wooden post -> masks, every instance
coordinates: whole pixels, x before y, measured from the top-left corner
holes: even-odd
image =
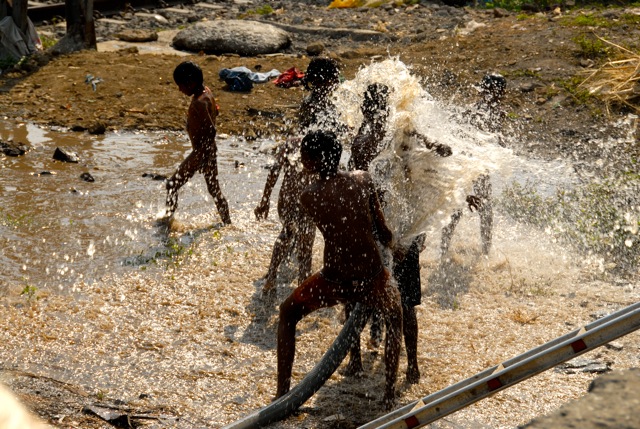
[[[8,5],[7,0],[0,0],[0,20],[7,16],[8,14]]]
[[[66,35],[51,49],[55,53],[68,53],[85,49],[96,49],[95,21],[93,15],[93,0],[65,0]]]
[[[67,36],[74,38],[77,41],[79,49],[96,49],[95,22],[93,16],[93,0],[65,0],[65,7],[67,26]]]
[[[13,20],[16,25],[21,31],[23,35],[26,35],[28,30],[27,21],[27,12],[28,0],[12,0],[12,7],[13,11],[12,16]]]

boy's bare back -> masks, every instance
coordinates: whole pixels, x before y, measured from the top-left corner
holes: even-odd
[[[366,279],[380,270],[384,266],[372,231],[377,231],[380,239],[386,245],[390,245],[391,233],[386,225],[370,174],[362,171],[355,172],[339,172],[334,176],[319,180],[308,188],[301,196],[301,203],[322,233],[325,240],[323,274],[332,279]]]
[[[211,145],[215,145],[216,128],[215,123],[218,111],[215,99],[212,92],[208,87],[204,87],[204,90],[199,94],[194,94],[189,107],[187,115],[187,131],[193,147],[194,151],[202,151],[212,149]]]

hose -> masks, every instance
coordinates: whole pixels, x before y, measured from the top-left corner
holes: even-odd
[[[254,412],[238,421],[227,425],[222,429],[245,429],[260,428],[276,421],[282,420],[294,412],[316,392],[317,392],[337,369],[348,353],[350,346],[364,328],[370,315],[366,308],[357,304],[336,339],[318,363],[304,378],[301,382],[284,395],[265,407]]]

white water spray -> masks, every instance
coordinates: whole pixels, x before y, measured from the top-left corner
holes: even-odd
[[[362,68],[353,79],[342,84],[336,93],[336,103],[345,123],[354,128],[363,120],[360,108],[366,87],[373,83],[380,83],[388,86],[391,91],[389,99],[390,108],[387,133],[382,145],[380,154],[373,160],[369,169],[381,191],[387,195],[385,213],[389,224],[400,242],[408,243],[416,235],[423,232],[434,232],[446,225],[452,212],[465,206],[465,197],[471,193],[473,181],[483,174],[491,174],[499,171],[501,175],[509,174],[509,161],[512,157],[511,151],[499,146],[495,135],[477,130],[455,121],[452,114],[437,104],[405,64],[397,59],[388,59]],[[426,147],[419,139],[411,136],[415,131],[431,141],[450,146],[454,154],[448,157],[442,157]]]

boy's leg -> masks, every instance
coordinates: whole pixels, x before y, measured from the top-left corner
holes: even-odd
[[[217,161],[214,155],[205,161],[202,169],[209,192],[214,199],[215,204],[223,222],[226,225],[230,225],[231,221],[228,204],[222,193],[218,179]]]
[[[449,224],[443,228],[442,232],[441,241],[441,257],[444,257],[448,251],[452,238],[454,231],[456,227],[459,222],[462,215],[462,210],[457,210],[451,215],[451,220]]]
[[[178,197],[177,192],[195,173],[198,169],[199,165],[199,157],[192,151],[179,166],[175,173],[166,182],[167,195],[166,199],[167,211],[167,216],[172,216],[176,211],[178,204]]]
[[[385,391],[383,402],[387,409],[391,409],[395,402],[395,384],[397,377],[397,373],[399,362],[399,357],[402,340],[402,310],[400,294],[398,290],[392,283],[388,272],[386,269],[372,281],[371,294],[365,303],[379,309],[384,314],[386,325],[385,350],[385,372],[386,376]]]
[[[417,384],[420,379],[420,374],[418,366],[417,356],[418,326],[416,312],[414,306],[403,306],[403,331],[408,364],[407,362],[406,380],[409,384]]]
[[[371,348],[377,349],[383,340],[384,322],[384,317],[379,311],[375,310],[372,315],[371,319],[370,332],[370,339],[369,343]]]
[[[349,351],[349,361],[344,371],[344,375],[349,376],[361,376],[364,372],[361,355],[360,342],[361,337],[359,333],[354,338]],[[345,317],[345,324],[348,319],[355,306],[355,302],[347,302],[344,307]]]
[[[480,224],[480,231],[483,254],[488,254],[490,250],[492,242],[492,236],[493,216],[491,196],[492,188],[489,175],[480,175],[473,185],[475,195],[479,197],[481,201],[481,204],[479,208]]]
[[[300,284],[311,274],[312,266],[312,258],[313,246],[315,238],[315,230],[316,228],[312,220],[307,216],[301,213],[300,215],[298,235],[296,242],[296,250],[299,267],[298,284]]]
[[[326,281],[319,272],[311,276],[295,289],[291,294],[280,306],[277,346],[277,389],[276,398],[286,394],[290,388],[293,363],[295,355],[295,334],[297,323],[306,315],[321,308],[333,306],[337,304],[335,287],[340,285]]]
[[[284,221],[283,227],[274,244],[270,263],[263,287],[263,293],[271,291],[275,286],[275,284],[279,267],[288,253],[296,234],[296,227],[285,219]]]

